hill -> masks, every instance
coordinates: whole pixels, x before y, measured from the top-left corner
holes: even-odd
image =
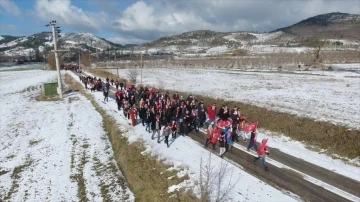
[[[53,48],[53,38],[51,32],[40,32],[42,33],[37,33],[30,36],[21,36],[23,37],[4,35],[0,37],[0,52],[7,56],[27,56],[32,54],[36,52],[45,53]],[[83,51],[87,51],[90,50],[94,52],[96,48],[101,51],[109,49],[120,48],[124,47],[122,45],[113,43],[103,38],[101,38],[89,33],[68,33],[64,34],[60,34],[58,45],[61,49],[77,50],[80,49]]]
[[[300,40],[312,37],[318,37],[324,39],[354,40],[358,40],[360,31],[360,15],[351,14],[345,13],[333,12],[335,13],[330,13],[319,15],[306,19],[288,27],[281,28],[274,31],[273,32],[281,31],[289,34],[295,37],[296,40]]]

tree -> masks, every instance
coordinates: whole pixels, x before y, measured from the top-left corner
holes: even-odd
[[[47,58],[47,62],[51,70],[56,70],[56,66],[55,53],[52,52],[48,54]],[[62,57],[59,57],[59,66],[61,67],[63,65],[64,61]]]
[[[314,49],[314,56],[315,54],[314,62],[317,63],[321,63],[322,61],[321,53],[321,49],[327,44],[327,41],[325,40],[321,40],[321,39],[317,37],[314,37],[309,39],[304,43],[309,47],[315,48]]]
[[[88,52],[84,53],[81,57],[81,64],[82,64],[87,67],[90,67],[90,54],[91,53]]]

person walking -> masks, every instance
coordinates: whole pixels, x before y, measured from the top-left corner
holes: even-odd
[[[198,108],[197,112],[199,124],[199,128],[203,128],[204,127],[204,123],[206,120],[206,110],[203,103],[202,102]]]
[[[139,119],[140,117],[143,126],[145,126],[146,109],[147,105],[141,104],[140,103],[139,115]]]
[[[215,149],[215,144],[212,144],[212,140],[214,136],[214,129],[215,125],[212,121],[212,124],[211,122],[207,130],[207,138],[205,144],[206,149],[210,143],[213,145],[213,149]]]
[[[208,119],[209,123],[214,122],[215,122],[216,116],[216,105],[215,103],[209,106],[207,111],[208,117]]]
[[[176,120],[174,120],[176,119],[172,120],[171,125],[172,134],[172,138],[175,139],[176,137],[176,136],[178,129],[178,124]]]
[[[104,97],[104,103],[105,101],[108,102],[109,86],[110,88],[110,86],[108,82],[104,84],[103,85],[103,90],[102,88]]]
[[[145,130],[149,132],[149,133],[151,132],[151,128],[150,125],[151,125],[154,118],[156,118],[153,116],[155,116],[153,112],[149,107],[146,111],[145,120],[146,118],[146,125]]]
[[[268,172],[268,168],[266,162],[266,157],[270,154],[269,150],[267,146],[267,143],[268,139],[263,139],[261,144],[257,152],[259,156],[254,158],[254,162],[256,165],[257,160],[261,159],[262,161],[263,166],[266,172],[267,170]]]
[[[225,135],[222,131],[221,134],[218,141],[219,141],[219,147],[220,149],[219,156],[222,158],[225,153],[226,149],[225,148],[226,140]]]
[[[152,135],[152,139],[154,139],[154,136],[156,132],[158,136],[157,141],[159,144],[160,142],[160,138],[161,122],[160,117],[158,114],[153,120],[151,126],[152,131],[153,131]]]
[[[253,146],[256,152],[258,151],[258,150],[256,142],[256,132],[253,130],[251,133],[250,141],[248,147],[247,146],[247,151],[251,151],[250,150]]]
[[[224,132],[226,143],[226,151],[231,151],[233,143],[232,138],[232,131],[230,126],[229,126],[225,128]]]
[[[244,130],[246,121],[245,119],[241,119],[239,125],[238,124],[238,129],[239,133],[238,131],[238,136],[242,137],[244,142],[248,141],[247,140],[245,135],[245,131]]]
[[[172,124],[170,123],[168,123],[163,129],[163,135],[165,138],[165,140],[164,141],[167,146],[168,148],[169,146],[169,136],[172,130],[171,129]]]
[[[133,127],[137,126],[136,125],[137,119],[137,110],[135,105],[133,105],[132,109],[130,111],[131,122]]]

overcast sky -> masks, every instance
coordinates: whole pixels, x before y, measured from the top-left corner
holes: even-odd
[[[30,35],[42,31],[51,31],[43,25],[52,20],[56,20],[65,32],[89,32],[117,43],[125,44],[132,43],[141,43],[156,39],[163,36],[167,36],[193,30],[206,29],[217,31],[269,31],[296,23],[301,20],[317,15],[332,12],[342,12],[356,14],[360,14],[360,0],[146,0],[142,1],[130,0],[0,0],[0,34],[21,35]]]

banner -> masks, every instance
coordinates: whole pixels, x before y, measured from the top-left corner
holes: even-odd
[[[258,122],[255,122],[245,125],[244,130],[246,135],[247,134],[248,134],[252,131],[256,130],[258,125]]]

